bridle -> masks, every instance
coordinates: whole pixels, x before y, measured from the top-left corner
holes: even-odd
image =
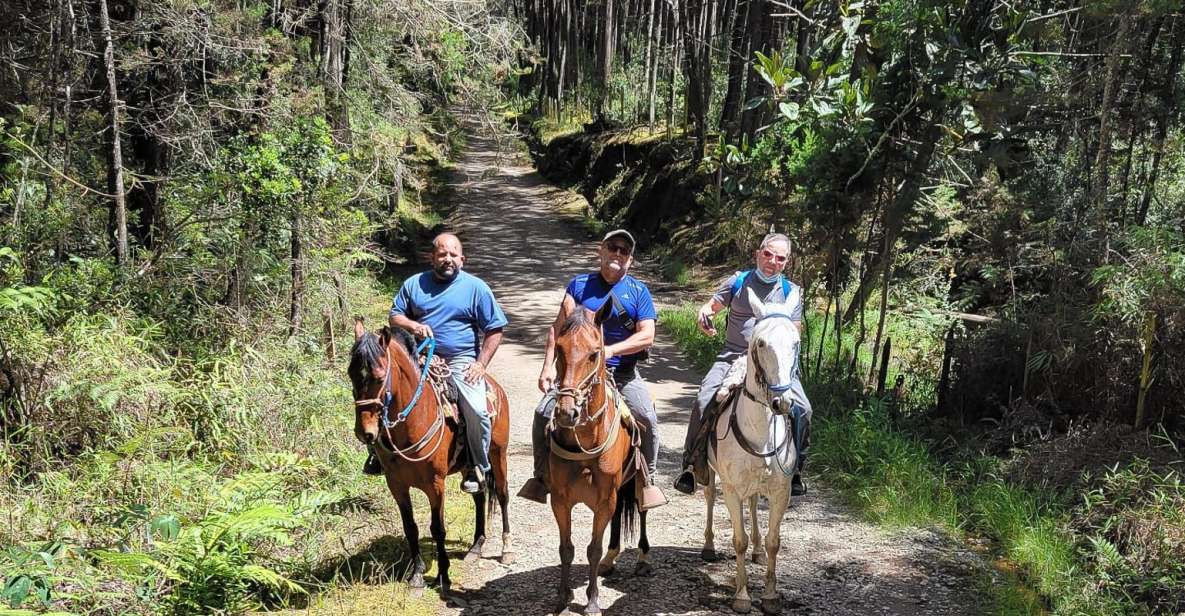
[[[445,424],[445,413],[438,403],[437,414],[425,435],[415,443],[405,448],[396,447],[390,430],[406,420],[420,399],[434,353],[436,344],[435,339],[429,336],[416,349],[412,359],[427,348],[426,361],[419,377],[416,389],[410,401],[396,416],[394,420],[390,420],[390,413],[394,400],[394,359],[391,354],[389,341],[386,349],[387,369],[378,394],[373,398],[355,400],[356,409],[367,405],[379,405],[382,410],[380,417],[381,423],[389,443],[391,452],[410,462],[420,462],[433,456],[443,441],[443,428]],[[421,456],[413,457],[408,455],[421,449],[435,437],[439,437],[429,452]],[[386,443],[379,439],[379,445],[386,447]]]
[[[593,413],[586,412],[588,402],[596,386],[605,384],[600,374],[605,368],[601,360],[605,351],[601,346],[593,357],[596,368],[573,387],[561,387],[556,390],[555,398],[571,397],[576,408],[577,421],[571,426],[558,426],[553,412],[549,427],[551,436],[550,443],[551,452],[564,459],[578,461],[592,459],[598,457],[612,446],[616,440],[620,429],[620,421],[615,420],[611,422],[608,435],[602,443],[591,448],[586,448],[580,441],[578,429],[587,425],[592,425],[600,421],[610,406],[609,399],[609,391],[605,392],[601,406]],[[578,451],[571,451],[557,441],[555,435],[560,428],[572,432]]]
[[[789,409],[783,412],[775,410],[772,402],[773,398],[791,389],[793,385],[793,375],[797,368],[795,365],[791,370],[791,380],[785,383],[769,384],[765,371],[761,365],[756,354],[750,348],[751,368],[754,372],[758,382],[764,389],[760,398],[751,392],[746,379],[743,389],[744,395],[753,401],[767,406],[776,414],[789,414]],[[754,324],[754,339],[757,325],[764,321],[779,318],[794,322],[790,315],[782,313],[771,313],[760,318]],[[755,340],[750,344],[756,344]]]
[[[577,422],[569,429],[575,429],[594,422],[598,420],[608,407],[608,396],[598,410],[591,414],[584,412],[595,387],[603,382],[600,375],[602,369],[598,361],[596,368],[586,376],[574,387],[561,387],[556,390],[556,398],[567,397],[572,398],[577,410]],[[598,360],[603,356],[603,347],[594,354],[593,359]]]

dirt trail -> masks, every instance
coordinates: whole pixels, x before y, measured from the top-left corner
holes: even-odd
[[[500,147],[496,140],[476,131],[453,179],[456,217],[451,221],[462,237],[468,259],[467,270],[485,279],[492,286],[511,323],[491,370],[506,388],[512,405],[511,493],[518,490],[531,473],[530,436],[531,415],[540,395],[536,387],[547,326],[553,318],[568,279],[594,267],[594,245],[577,226],[561,222],[555,204],[571,196],[545,182],[521,156]],[[974,593],[976,558],[931,530],[915,530],[888,534],[854,518],[820,482],[826,478],[813,478],[811,495],[794,503],[783,522],[779,580],[786,614],[976,614]],[[657,347],[642,372],[655,396],[661,425],[660,481],[671,503],[650,513],[651,561],[658,567],[655,578],[634,578],[635,550],[627,550],[619,562],[618,573],[602,585],[601,605],[607,614],[710,614],[730,611],[733,564],[730,558],[710,565],[700,560],[704,509],[702,497],[687,497],[669,488],[680,454],[686,414],[699,379],[659,327]],[[448,614],[544,614],[553,607],[559,568],[557,533],[549,506],[512,498],[510,506],[518,560],[508,567],[495,560],[501,548],[499,523],[493,521],[484,559],[471,564],[455,590],[459,601],[440,609]],[[585,582],[584,552],[592,517],[584,507],[576,508],[576,612],[583,606]],[[722,502],[716,509],[716,547],[723,555],[731,556],[731,532]],[[750,589],[756,608],[765,568],[750,563]]]

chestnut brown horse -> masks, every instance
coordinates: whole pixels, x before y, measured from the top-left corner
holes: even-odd
[[[586,614],[600,614],[598,573],[608,574],[620,549],[621,526],[624,520],[627,532],[631,532],[636,513],[640,513],[641,525],[637,574],[648,575],[653,571],[646,559],[649,549],[646,533],[646,514],[637,508],[635,464],[636,449],[619,415],[616,400],[611,397],[605,359],[601,324],[611,313],[613,303],[605,302],[605,307],[594,314],[581,308],[566,318],[557,335],[557,398],[550,441],[549,476],[552,508],[560,535],[561,578],[556,613],[566,614],[573,595],[569,579],[574,552],[571,535],[572,507],[583,502],[594,514],[591,539],[586,551],[589,567]],[[602,537],[611,520],[613,525],[608,553],[602,562]]]
[[[366,332],[360,319],[355,325],[355,341],[348,370],[355,401],[355,435],[363,442],[372,446],[382,465],[388,487],[397,503],[413,566],[410,586],[423,589],[425,565],[419,551],[419,531],[414,518],[409,489],[415,488],[427,495],[431,510],[430,531],[435,544],[439,572],[437,581],[441,594],[449,591],[449,561],[445,543],[444,505],[446,476],[464,469],[466,455],[457,455],[465,440],[458,437],[456,423],[447,416],[430,384],[421,382],[421,371],[413,357],[417,354],[414,337],[406,330],[385,327],[377,333]],[[494,415],[490,456],[492,476],[488,484],[489,514],[493,513],[495,496],[501,510],[503,551],[500,559],[505,563],[514,561],[508,515],[507,450],[510,422],[508,399],[503,389],[488,373],[485,377],[492,395],[488,408]],[[485,540],[486,493],[473,494],[476,516],[476,526],[472,545],[465,557],[466,562],[480,557]]]

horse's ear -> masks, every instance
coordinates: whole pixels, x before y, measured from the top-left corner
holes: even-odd
[[[612,316],[613,304],[611,299],[607,299],[604,303],[593,315],[593,322],[599,327]]]
[[[356,342],[361,339],[365,332],[364,322],[364,318],[361,316],[355,316],[354,329],[355,340]]]
[[[756,318],[761,319],[766,315],[766,308],[764,303],[751,288],[746,287],[747,298],[748,298],[750,305]]]

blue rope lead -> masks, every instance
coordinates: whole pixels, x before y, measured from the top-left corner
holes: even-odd
[[[428,337],[416,348],[415,355],[419,355],[426,346],[428,350],[425,362],[414,395],[405,408],[399,412],[394,422],[389,420],[389,412],[393,397],[392,389],[389,382],[387,388],[387,399],[384,405],[383,420],[384,426],[388,429],[393,427],[398,423],[405,420],[420,398],[423,388],[435,350],[436,344],[434,337]],[[393,370],[393,366],[388,369],[388,380]]]

